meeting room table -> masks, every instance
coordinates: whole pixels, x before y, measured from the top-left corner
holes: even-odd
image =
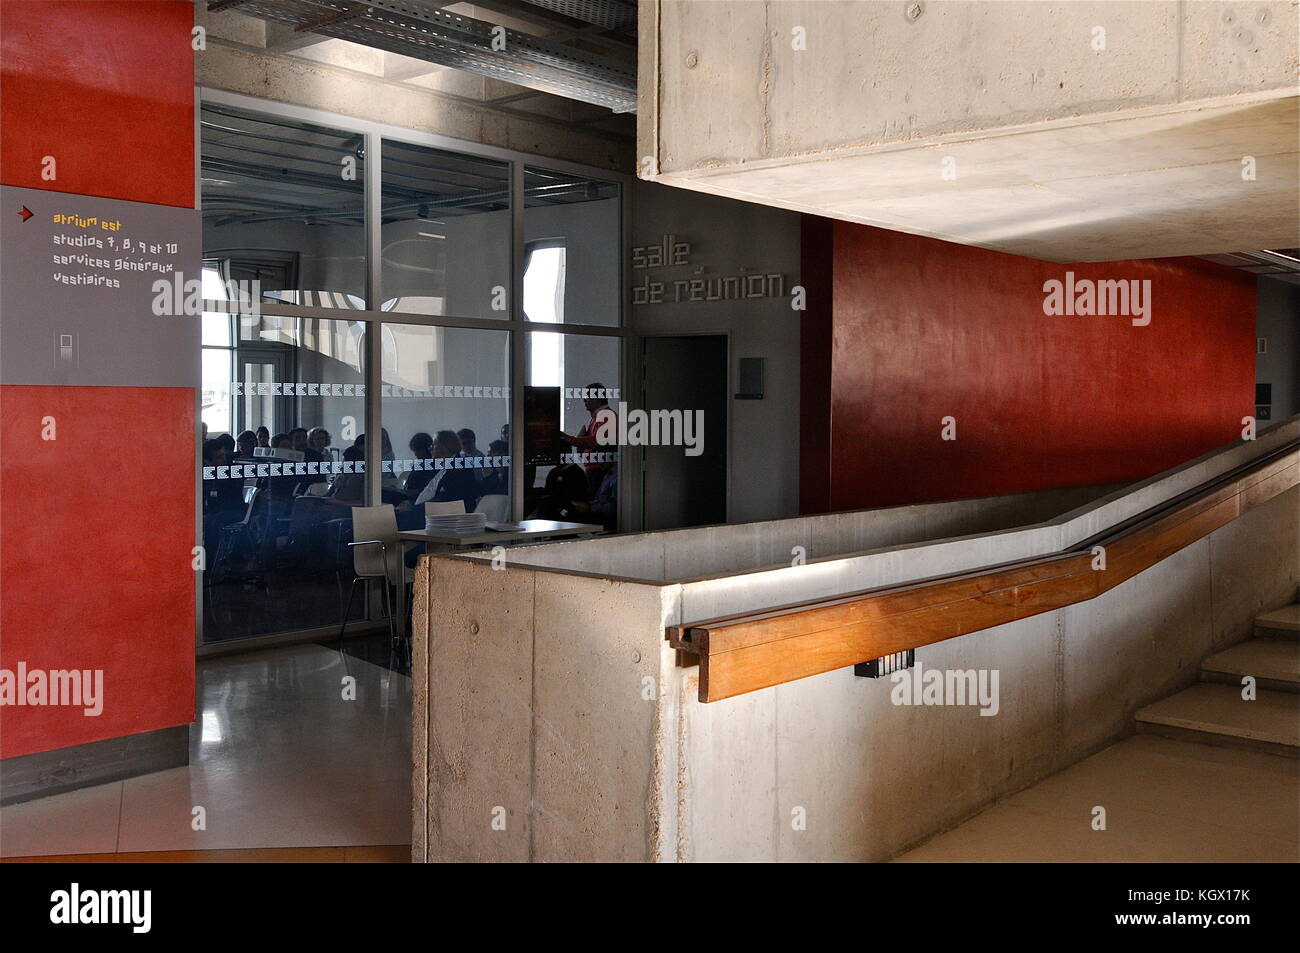
[[[398,532],[404,551],[408,546],[422,544],[442,552],[452,552],[473,547],[520,543],[568,537],[573,538],[604,533],[603,525],[537,519],[525,519],[518,524],[509,524],[520,529],[485,530],[481,532],[458,534],[423,529]],[[406,580],[403,572],[398,602],[399,613],[406,614]],[[404,627],[406,619],[398,618],[399,626]]]

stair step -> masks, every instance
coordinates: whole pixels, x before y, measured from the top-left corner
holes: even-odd
[[[1300,695],[1284,692],[1260,691],[1255,701],[1242,700],[1240,686],[1208,683],[1199,683],[1183,691],[1139,710],[1136,715],[1138,730],[1180,739],[1231,745],[1292,757],[1300,757]]]
[[[1300,641],[1259,638],[1246,641],[1209,657],[1201,665],[1203,680],[1229,682],[1239,685],[1242,676],[1254,676],[1258,687],[1284,691],[1300,692]]]
[[[1257,616],[1254,621],[1257,630],[1263,630],[1270,634],[1300,634],[1300,603],[1294,603]]]

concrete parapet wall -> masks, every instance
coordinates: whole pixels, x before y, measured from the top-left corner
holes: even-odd
[[[803,546],[806,562],[821,562],[869,550],[1031,525],[1102,497],[1117,488],[1105,486],[1057,489],[1020,494],[842,512],[740,524],[724,524],[519,547],[510,554],[514,562],[574,572],[588,572],[657,582],[688,581],[792,564],[794,546]]]
[[[679,713],[679,861],[882,861],[970,816],[991,803],[1077,761],[1131,731],[1134,711],[1195,681],[1202,658],[1245,637],[1255,613],[1293,600],[1300,577],[1296,527],[1300,517],[1300,491],[1295,488],[1094,600],[916,650],[922,670],[997,670],[999,677],[999,714],[982,717],[976,707],[894,705],[890,680],[856,678],[851,669],[839,670],[711,704],[699,703],[694,669],[682,669],[672,684]],[[1081,806],[1078,824],[1089,824],[1091,804]],[[795,810],[806,818],[806,828],[795,829]]]
[[[1300,420],[1292,419],[1261,435],[1259,441],[1223,451],[1039,525],[962,539],[918,542],[797,566],[686,580],[608,578],[578,565],[613,541],[531,547],[509,555],[502,569],[481,556],[424,559],[417,588],[415,779],[415,859],[552,861],[883,860],[1130,732],[1134,710],[1193,681],[1201,658],[1247,636],[1254,615],[1294,600],[1300,580],[1300,488],[1292,488],[1093,600],[918,649],[920,668],[998,672],[997,715],[984,717],[975,706],[895,705],[890,680],[858,678],[846,668],[710,704],[698,702],[698,668],[664,641],[664,626],[805,598],[903,582],[1053,551],[1089,536],[1099,523],[1126,518],[1296,438]],[[743,526],[711,528],[716,533],[753,531]],[[549,552],[565,567],[543,566]]]
[[[423,559],[420,583],[432,596],[416,637],[415,813],[413,839],[416,858],[443,861],[605,860],[640,861],[658,858],[660,817],[670,798],[663,781],[672,719],[658,692],[676,659],[664,643],[664,591],[661,587],[542,572],[519,566],[496,572],[483,560]]]

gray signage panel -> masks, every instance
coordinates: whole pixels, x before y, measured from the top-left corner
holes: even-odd
[[[199,213],[194,210],[14,187],[0,187],[0,384],[49,385],[200,387],[200,316],[183,313],[183,295],[158,296],[154,282],[164,281],[174,289],[185,281],[201,281],[201,238]],[[169,313],[155,314],[155,304],[161,300]]]

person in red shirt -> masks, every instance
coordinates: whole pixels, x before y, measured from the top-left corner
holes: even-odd
[[[609,433],[617,434],[617,418],[604,394],[609,393],[602,383],[592,383],[586,388],[589,396],[584,399],[584,405],[592,416],[576,435],[561,433],[561,437],[575,452],[588,454],[617,452],[616,442],[601,443],[598,435],[603,428]],[[583,465],[586,472],[591,496],[595,494],[600,485],[606,470],[611,466],[611,462],[598,462],[590,459]]]

